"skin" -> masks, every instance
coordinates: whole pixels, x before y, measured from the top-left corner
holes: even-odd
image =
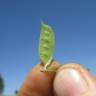
[[[78,64],[71,63],[69,64],[64,64],[63,66],[59,66],[61,65],[56,61],[53,61],[52,63],[51,61],[50,68],[56,68],[57,70],[56,74],[55,72],[40,72],[40,69],[43,68],[43,65],[41,64],[36,65],[29,73],[22,85],[18,94],[18,96],[96,96],[96,79],[95,77],[91,75],[89,71]],[[73,72],[74,74],[71,73]],[[80,87],[79,85],[80,83]],[[71,76],[68,76],[69,75]],[[78,77],[75,77],[76,76]]]

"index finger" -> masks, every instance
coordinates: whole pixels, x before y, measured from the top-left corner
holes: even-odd
[[[52,96],[53,93],[51,92],[53,91],[52,84],[53,86],[53,81],[55,74],[54,72],[40,72],[40,69],[43,67],[42,64],[39,64],[33,68],[30,72],[26,78],[26,79],[23,84],[18,94],[18,96],[50,96],[51,95]],[[51,63],[51,67],[58,68],[60,66],[58,62],[54,61]]]

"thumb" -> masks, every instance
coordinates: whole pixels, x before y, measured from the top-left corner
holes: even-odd
[[[54,91],[56,95],[57,96],[96,96],[96,91],[95,93],[96,89],[96,82],[89,72],[78,64],[67,64],[63,66],[58,70],[58,71],[55,78],[54,83]]]

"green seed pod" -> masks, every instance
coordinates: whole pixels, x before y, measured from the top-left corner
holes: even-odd
[[[39,53],[41,62],[45,65],[47,64],[47,65],[51,62],[54,49],[54,34],[52,28],[50,26],[43,23],[41,25],[40,41],[39,44]]]

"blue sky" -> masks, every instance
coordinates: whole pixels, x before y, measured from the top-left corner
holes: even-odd
[[[95,76],[96,72],[96,0],[0,0],[0,73],[3,77],[5,82],[5,93],[11,93],[15,91],[13,90],[19,89],[26,76],[33,66],[34,66],[40,62],[38,54],[38,47],[40,31],[40,25],[42,19],[46,24],[47,24],[51,25],[54,31],[55,35],[55,46],[54,59],[55,59],[62,64],[64,64],[70,62],[74,62],[79,63],[86,67],[91,69],[91,71]]]

